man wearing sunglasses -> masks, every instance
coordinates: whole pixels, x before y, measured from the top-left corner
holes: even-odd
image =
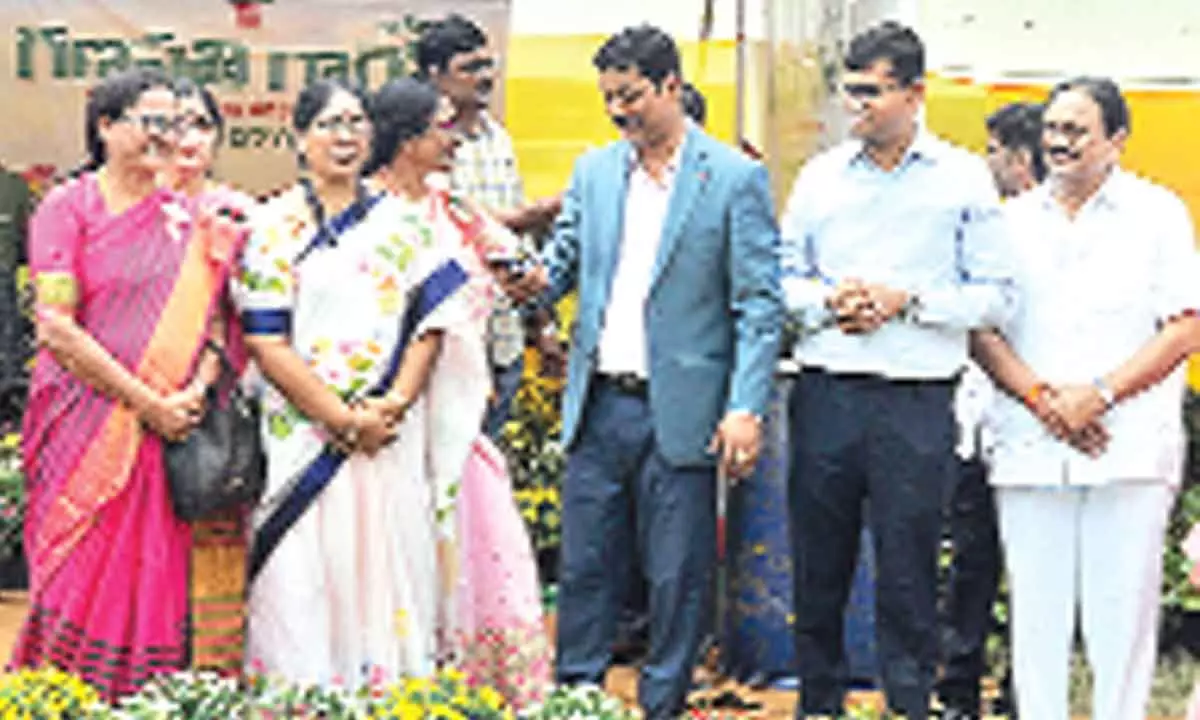
[[[419,74],[434,83],[455,107],[455,128],[461,136],[450,181],[453,189],[489,210],[499,221],[520,234],[545,230],[561,207],[558,197],[526,203],[510,134],[488,112],[496,81],[496,63],[483,30],[474,22],[456,13],[425,25],[415,46]],[[520,311],[505,298],[499,298],[489,326],[491,360],[497,394],[485,420],[485,431],[494,438],[501,434],[522,378],[524,349],[528,340],[542,352],[544,366],[559,367],[566,361],[548,310]],[[536,250],[527,242],[522,254],[532,256]]]
[[[887,21],[856,36],[849,45],[840,86],[853,138],[812,159],[800,172],[782,220],[784,284],[789,310],[801,328],[796,350],[803,367],[791,399],[793,462],[789,481],[796,585],[795,633],[802,692],[797,718],[840,716],[845,695],[843,615],[857,559],[865,511],[877,558],[877,638],[883,684],[890,708],[914,720],[926,719],[939,652],[937,607],[938,563],[943,509],[957,477],[952,402],[957,376],[967,360],[968,330],[998,325],[1013,311],[1009,264],[997,199],[987,167],[980,158],[937,139],[919,127],[918,116],[923,101],[924,48],[915,31]]]
[[[761,416],[766,409],[783,321],[777,250],[778,240],[766,168],[710,136],[686,118],[681,100],[681,60],[676,42],[660,28],[642,24],[613,34],[592,57],[605,110],[622,138],[578,158],[553,235],[542,254],[542,264],[509,285],[519,295],[546,293],[552,300],[576,290],[580,301],[563,406],[563,445],[567,449],[556,675],[562,684],[602,684],[611,659],[611,645],[626,585],[617,575],[629,567],[620,557],[634,548],[649,588],[650,648],[640,670],[639,699],[649,720],[672,720],[682,713],[708,611],[715,553],[717,473],[744,478],[754,469],[761,447]]]

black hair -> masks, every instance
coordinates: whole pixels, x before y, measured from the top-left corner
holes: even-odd
[[[1001,146],[1010,150],[1024,150],[1029,153],[1034,177],[1040,183],[1046,176],[1046,167],[1042,151],[1042,123],[1043,105],[1036,103],[1015,102],[1006,105],[989,115],[985,121],[988,132],[997,139]]]
[[[706,123],[707,109],[707,105],[705,97],[691,82],[685,82],[682,87],[681,92],[681,100],[685,114],[697,124],[702,126]]]
[[[660,28],[647,24],[625,28],[609,37],[593,56],[592,62],[596,70],[600,72],[611,70],[623,71],[636,70],[643,76],[649,79],[660,89],[664,80],[671,75],[682,78],[680,54],[673,37]]]
[[[415,78],[403,78],[385,83],[374,95],[371,105],[371,119],[375,129],[370,157],[364,167],[364,174],[371,174],[390,164],[404,143],[427,132],[439,107],[440,95],[437,89],[426,80]]]
[[[886,60],[892,64],[892,77],[903,86],[910,86],[923,79],[925,72],[924,46],[920,38],[914,30],[894,21],[885,21],[861,32],[852,39],[844,59],[845,69],[856,71],[864,71],[877,61]]]
[[[479,26],[469,19],[455,13],[441,20],[433,21],[423,24],[415,44],[414,57],[417,67],[417,75],[423,78],[428,76],[431,68],[444,72],[448,69],[449,62],[456,55],[473,51],[487,44],[487,36]]]
[[[174,91],[177,97],[181,99],[196,97],[200,99],[210,120],[216,130],[216,142],[219,146],[224,136],[225,125],[223,116],[216,98],[206,86],[198,84],[189,78],[179,78],[174,85]]]
[[[142,95],[148,90],[160,88],[173,90],[171,80],[166,74],[156,70],[139,68],[107,76],[91,90],[85,110],[85,143],[88,159],[82,170],[93,171],[100,168],[106,162],[106,149],[100,133],[101,120],[115,121],[136,104]]]
[[[1094,100],[1099,107],[1106,135],[1110,138],[1123,129],[1128,135],[1132,132],[1130,111],[1127,103],[1117,83],[1109,77],[1078,76],[1059,83],[1052,90],[1046,105],[1052,104],[1059,95],[1069,91],[1082,91]]]
[[[298,133],[304,133],[308,131],[317,117],[328,105],[330,101],[339,91],[348,93],[358,99],[365,113],[369,112],[369,99],[365,92],[359,87],[339,78],[330,77],[321,79],[306,87],[299,93],[293,112],[292,122],[294,130]]]

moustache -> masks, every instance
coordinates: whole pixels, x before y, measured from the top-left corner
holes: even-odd
[[[622,130],[630,130],[642,127],[642,123],[641,118],[636,116],[615,115],[610,117],[615,126]]]
[[[1062,159],[1074,161],[1081,159],[1082,155],[1080,151],[1061,146],[1052,146],[1047,151],[1047,155],[1056,159]]]

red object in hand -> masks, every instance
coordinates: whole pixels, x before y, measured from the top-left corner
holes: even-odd
[[[235,22],[237,26],[242,29],[257,29],[261,27],[262,21],[262,12],[260,3],[253,0],[233,1],[235,13]]]

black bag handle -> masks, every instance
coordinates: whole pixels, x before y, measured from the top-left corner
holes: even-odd
[[[230,395],[240,400],[242,395],[241,389],[238,385],[236,369],[224,348],[210,337],[205,339],[204,350],[213,352],[218,358],[221,369],[217,379],[208,389],[215,391],[218,395],[227,390]]]

